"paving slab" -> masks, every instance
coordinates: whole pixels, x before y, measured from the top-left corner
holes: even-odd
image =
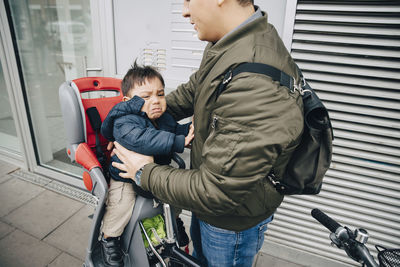
[[[45,237],[85,205],[84,204],[54,192],[47,190],[42,193],[25,204],[13,211],[4,218],[4,220],[19,229],[41,240]]]
[[[3,217],[9,213],[23,204],[27,202],[41,193],[46,190],[43,188],[21,180],[19,179],[13,178],[0,184],[0,217]]]
[[[61,255],[57,257],[54,261],[49,264],[48,267],[82,267],[82,261],[77,259],[74,257],[66,253],[62,253]]]
[[[0,221],[0,239],[1,239],[14,230],[15,228],[5,223]]]
[[[60,249],[77,258],[83,262],[85,258],[89,237],[89,233],[92,221],[88,216],[93,214],[94,210],[94,206],[86,205],[48,236],[43,240],[46,242]]]
[[[283,260],[273,256],[262,253],[258,253],[254,262],[253,267],[260,267],[264,266],[273,267],[301,267],[304,265],[298,265],[298,264]]]
[[[0,161],[0,176],[7,174],[16,170],[20,168],[14,165],[4,161]]]
[[[61,251],[56,248],[49,245],[17,229],[15,231],[8,235],[4,238],[0,240],[0,266],[15,267],[41,267],[46,266],[50,263],[53,262],[56,257],[61,254]]]

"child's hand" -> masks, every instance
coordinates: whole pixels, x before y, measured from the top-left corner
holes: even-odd
[[[107,150],[110,151],[112,151],[111,153],[110,156],[113,156],[114,154],[114,152],[111,150],[113,150],[114,146],[114,142],[109,142],[107,146]]]
[[[109,142],[107,146],[107,150],[109,151],[113,149],[114,147],[114,143],[113,142]]]
[[[191,143],[194,138],[194,128],[193,124],[191,124],[189,130],[188,134],[185,138],[185,147],[190,148],[191,148]]]

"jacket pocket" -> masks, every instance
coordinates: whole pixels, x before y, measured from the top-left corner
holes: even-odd
[[[237,123],[221,117],[213,113],[210,129],[211,127],[211,130],[209,135],[204,144],[202,156],[203,160],[211,171],[214,171],[223,175],[229,175],[237,167],[240,162],[240,144],[242,140],[251,136],[253,131],[250,127],[244,126]]]

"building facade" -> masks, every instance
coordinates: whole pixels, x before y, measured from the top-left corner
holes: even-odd
[[[286,197],[267,233],[263,252],[306,265],[319,266],[322,260],[333,264],[353,264],[342,252],[330,246],[329,233],[310,216],[311,208],[319,208],[351,228],[367,228],[370,234],[369,248],[373,251],[375,243],[387,247],[400,247],[400,1],[344,0],[321,1],[301,0],[255,0],[256,4],[268,13],[270,22],[274,24],[289,50],[310,83],[329,109],[335,133],[333,163],[325,178],[322,192],[317,196]],[[159,67],[165,77],[167,93],[186,80],[199,66],[205,43],[198,41],[196,33],[186,19],[181,16],[183,0],[89,0],[1,0],[0,8],[0,158],[33,172],[82,188],[82,169],[70,163],[65,152],[66,143],[57,89],[64,81],[90,76],[122,77],[134,60]]]

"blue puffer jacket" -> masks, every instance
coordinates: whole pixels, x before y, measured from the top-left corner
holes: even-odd
[[[165,112],[161,117],[156,120],[157,129],[152,123],[145,112],[140,111],[145,101],[142,98],[135,96],[128,101],[119,103],[113,107],[106,118],[103,122],[101,128],[101,133],[108,141],[116,141],[126,148],[141,154],[148,155],[153,155],[156,163],[166,165],[171,163],[172,154],[175,152],[182,153],[184,149],[185,137],[188,134],[190,123],[182,125],[178,124],[170,114]],[[125,179],[119,176],[120,171],[110,164],[110,173],[112,178],[119,181],[128,182],[132,183],[132,179]],[[115,155],[110,159],[113,161],[121,162]]]

